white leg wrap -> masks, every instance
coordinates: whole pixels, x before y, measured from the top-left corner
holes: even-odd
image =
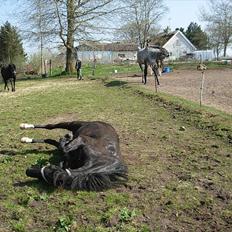
[[[72,175],[69,169],[65,169],[65,170],[70,177]]]
[[[45,178],[44,169],[48,166],[45,166],[41,168],[41,174],[44,180],[48,183],[49,183],[46,177]]]
[[[22,139],[21,137],[21,142],[24,143],[32,143],[33,141],[33,139],[32,138],[24,137]]]
[[[21,125],[20,123],[20,128],[23,129],[28,129],[35,128],[33,124],[22,123]]]

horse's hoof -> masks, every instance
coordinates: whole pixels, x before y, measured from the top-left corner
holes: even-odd
[[[32,138],[24,137],[22,139],[21,137],[21,142],[24,143],[32,143],[33,141],[33,139]]]
[[[20,125],[20,129],[27,129],[34,128],[34,125],[33,124],[21,123]]]
[[[41,178],[41,168],[37,166],[33,166],[29,168],[26,170],[26,175],[30,177],[39,178]]]

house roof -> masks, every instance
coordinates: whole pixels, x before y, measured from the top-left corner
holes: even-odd
[[[170,42],[173,37],[179,35],[177,34],[181,35],[181,36],[187,43],[188,44],[192,47],[192,49],[196,50],[196,48],[190,41],[181,31],[177,30],[169,33],[162,33],[158,35],[153,39],[152,38],[151,43],[164,47]]]
[[[151,39],[151,43],[156,45],[163,46],[173,37],[176,32],[172,32],[168,33],[161,33],[159,34],[155,37]]]
[[[87,42],[82,42],[78,47],[77,45],[77,50],[82,51],[137,51],[138,47],[136,44],[129,43],[131,44],[125,43],[118,43],[120,42],[112,43],[101,43],[93,41],[85,41]]]

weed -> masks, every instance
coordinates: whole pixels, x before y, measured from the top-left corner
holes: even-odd
[[[18,232],[25,232],[26,230],[25,224],[23,220],[19,220],[19,221],[12,224],[12,227],[13,231]]]
[[[66,232],[70,231],[71,226],[73,222],[73,219],[71,217],[67,216],[63,216],[59,218],[57,223],[56,224],[55,231],[58,232]]]
[[[44,166],[48,164],[48,160],[44,158],[40,158],[36,160],[35,165],[42,166]]]
[[[0,160],[1,163],[6,164],[7,164],[13,161],[12,157],[4,157],[4,158]]]
[[[136,211],[133,209],[134,210],[129,210],[129,209],[125,207],[122,209],[121,210],[119,214],[119,218],[121,222],[128,222],[132,220],[136,215]]]

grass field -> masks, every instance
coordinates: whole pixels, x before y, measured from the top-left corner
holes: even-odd
[[[149,90],[145,90],[141,87],[132,87],[121,81],[109,80],[107,82],[86,80],[82,81],[67,77],[58,79],[30,80],[17,82],[16,93],[0,92],[0,223],[0,232],[13,231],[21,232],[26,231],[60,231],[108,232],[113,231],[137,232],[160,231],[231,231],[232,227],[232,171],[232,122],[231,116],[208,108],[199,109],[197,105],[179,98],[161,94],[157,95]],[[111,123],[119,134],[122,153],[129,170],[129,180],[126,185],[103,192],[75,192],[49,187],[44,183],[26,177],[25,172],[26,168],[33,164],[52,161],[52,154],[57,155],[56,151],[48,145],[25,145],[20,143],[20,138],[24,136],[40,138],[59,138],[64,132],[60,130],[54,131],[20,131],[19,124],[23,122],[40,123],[76,120],[101,120]]]

